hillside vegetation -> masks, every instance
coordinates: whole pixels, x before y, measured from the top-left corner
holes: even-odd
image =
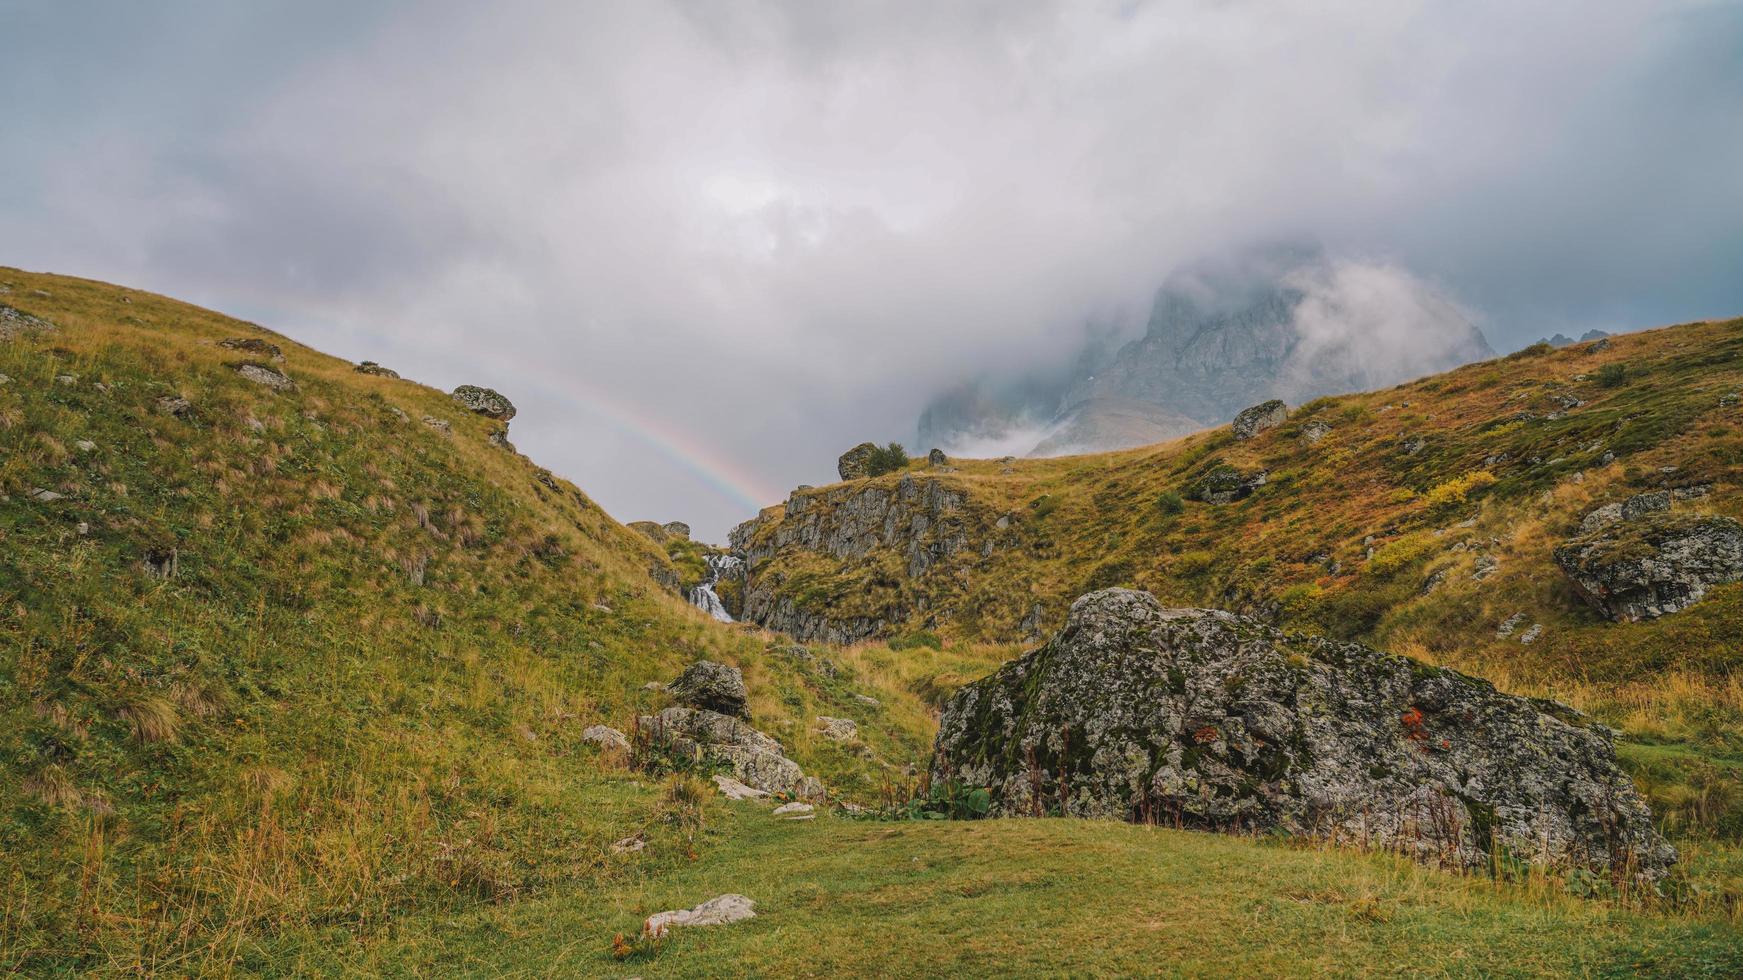
[[[1703,408],[1735,363],[1678,361],[1736,353],[1736,325],[1685,328],[1683,347],[1637,338],[1617,342],[1635,374],[1604,396],[1670,399],[1665,432],[1577,486],[1494,469],[1498,481],[1467,493],[1502,565],[1479,589],[1454,578],[1423,602],[1399,584],[1468,554],[1410,556],[1382,575],[1348,539],[1372,532],[1399,541],[1444,519],[1367,458],[1414,409],[1392,392],[1323,404],[1357,463],[1326,470],[1278,433],[1241,447],[1214,433],[1143,453],[1038,463],[967,463],[951,475],[992,516],[1015,512],[1029,561],[969,568],[961,595],[939,594],[940,610],[987,598],[984,619],[954,615],[897,642],[826,648],[708,619],[668,586],[698,575],[695,549],[665,549],[613,520],[576,488],[503,445],[501,425],[416,382],[365,372],[259,327],[157,296],[89,281],[0,269],[0,961],[0,969],[39,973],[564,973],[654,976],[837,971],[1121,974],[1139,968],[1284,970],[1283,945],[1323,947],[1327,972],[1476,972],[1508,957],[1519,973],[1736,973],[1738,854],[1723,833],[1679,840],[1688,874],[1663,901],[1577,900],[1556,880],[1495,884],[1330,849],[1073,821],[867,822],[824,810],[813,824],[775,822],[756,804],[725,804],[692,772],[647,772],[581,738],[594,723],[626,729],[668,696],[645,687],[704,657],[743,668],[752,721],[840,798],[873,806],[907,799],[928,753],[941,700],[1017,652],[999,618],[1062,597],[1110,562],[1170,600],[1315,584],[1327,610],[1288,615],[1449,659],[1487,626],[1458,621],[1518,604],[1547,624],[1541,645],[1477,644],[1469,655],[1542,679],[1557,663],[1637,714],[1642,779],[1659,779],[1665,817],[1710,829],[1727,811],[1721,782],[1698,785],[1690,774],[1720,768],[1739,695],[1713,645],[1738,623],[1736,588],[1663,622],[1618,628],[1588,620],[1528,569],[1558,521],[1673,459],[1719,486],[1709,505],[1735,513],[1736,421]],[[1234,508],[1160,513],[1154,499],[1214,457],[1275,465],[1269,489]],[[739,889],[759,901],[756,920],[627,945],[643,915]],[[1512,397],[1500,376],[1562,361],[1555,356],[1481,366],[1445,398]],[[841,744],[816,733],[819,714],[856,720],[859,739]],[[1347,567],[1333,576],[1283,558],[1328,547]],[[1708,714],[1667,712],[1670,677]],[[854,567],[817,568],[819,588],[856,581]],[[1617,651],[1600,639],[1621,629],[1650,639]],[[617,854],[612,842],[640,834],[646,848]],[[1303,511],[1278,490],[1291,486],[1314,503]],[[1218,534],[1251,525],[1243,546]]]

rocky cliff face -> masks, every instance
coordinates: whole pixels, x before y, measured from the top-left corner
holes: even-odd
[[[984,518],[970,508],[967,494],[938,478],[908,475],[892,486],[885,484],[850,484],[793,493],[778,512],[763,515],[732,530],[731,549],[745,564],[741,618],[804,640],[852,643],[877,635],[893,623],[906,620],[913,610],[897,599],[904,584],[918,583],[970,546],[971,532]],[[797,550],[840,561],[861,561],[876,552],[895,563],[887,576],[874,575],[872,595],[857,591],[851,596],[812,595],[787,575],[763,575],[765,565],[778,551],[790,554]],[[889,601],[887,609],[879,606],[880,590]]]
[[[1272,829],[1409,853],[1426,860],[1476,868],[1504,855],[1548,865],[1578,865],[1655,879],[1676,859],[1630,780],[1617,766],[1610,732],[1561,704],[1500,694],[1487,682],[1361,646],[1280,631],[1222,611],[1164,608],[1148,593],[1113,588],[1082,597],[1072,607],[1065,628],[1046,645],[959,692],[944,709],[931,777],[990,789],[996,814],[1047,814],[1171,822],[1206,829]]]

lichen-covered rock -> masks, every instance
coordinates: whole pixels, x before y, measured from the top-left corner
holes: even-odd
[[[1743,525],[1729,517],[1642,510],[1643,516],[1606,522],[1554,549],[1554,560],[1581,596],[1602,615],[1617,621],[1648,619],[1680,611],[1702,599],[1711,586],[1743,580]]]
[[[582,733],[582,740],[591,743],[599,745],[603,749],[619,751],[627,751],[630,747],[630,741],[624,733],[612,727],[600,724],[587,727]]]
[[[688,541],[691,536],[691,528],[687,523],[680,521],[672,521],[661,525],[662,530],[669,536],[681,540]]]
[[[1229,504],[1245,499],[1268,481],[1267,470],[1242,470],[1226,464],[1219,463],[1211,468],[1188,488],[1186,496],[1191,499],[1213,504]]]
[[[932,467],[940,467],[948,464],[948,458],[942,449],[934,447],[928,452],[928,465]]]
[[[56,327],[52,322],[25,312],[9,305],[0,304],[0,340],[6,340],[23,333],[38,333],[52,330]]]
[[[680,704],[748,719],[746,688],[739,668],[701,659],[687,667],[677,679],[668,686],[668,690]]]
[[[1322,440],[1333,431],[1333,427],[1328,423],[1318,420],[1309,422],[1301,428],[1300,437],[1303,441],[1311,445],[1316,444]]]
[[[669,537],[662,525],[656,522],[643,520],[630,522],[625,526],[642,534],[657,543],[665,544]]]
[[[497,420],[507,422],[516,415],[516,409],[506,397],[492,389],[471,385],[461,385],[453,391],[451,397],[458,403],[470,411]]]
[[[990,789],[995,814],[1063,814],[1176,823],[1203,829],[1269,829],[1404,852],[1456,865],[1480,867],[1502,852],[1531,862],[1612,868],[1656,879],[1675,859],[1628,776],[1617,767],[1611,732],[1562,705],[1501,694],[1486,682],[1351,643],[1288,633],[1217,610],[1163,608],[1149,593],[1110,588],[1074,602],[1065,628],[1044,646],[958,692],[944,708],[931,777]]]
[[[219,346],[227,349],[245,352],[259,356],[275,362],[283,362],[285,358],[281,350],[277,345],[258,338],[229,338],[218,342]]]
[[[373,361],[366,360],[358,364],[354,370],[359,373],[394,379],[399,379],[400,375],[395,371],[385,367]]]
[[[813,795],[814,782],[809,782],[799,765],[785,755],[780,743],[737,718],[713,711],[677,706],[639,719],[640,728],[654,748],[685,762],[714,762],[729,766],[736,778],[751,787],[767,792],[802,796]]]
[[[858,738],[857,724],[850,719],[826,716],[818,716],[817,720],[822,726],[819,733],[824,737],[834,741],[848,742]]]
[[[1236,439],[1244,440],[1252,438],[1262,432],[1282,425],[1287,420],[1288,412],[1286,404],[1279,399],[1273,399],[1243,410],[1237,414],[1232,424],[1233,433]]]
[[[297,387],[289,377],[267,366],[253,363],[244,363],[236,366],[235,371],[243,377],[277,391],[288,391]]]
[[[874,443],[864,442],[852,448],[838,458],[838,475],[842,481],[862,479],[869,475],[869,463],[878,448]]]

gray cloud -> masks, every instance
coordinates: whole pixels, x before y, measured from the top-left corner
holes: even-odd
[[[124,280],[260,319],[343,356],[376,358],[433,384],[490,383],[522,404],[514,438],[537,459],[574,478],[621,518],[688,519],[710,538],[793,483],[826,480],[843,445],[905,436],[925,398],[969,372],[1020,374],[1077,349],[1085,322],[1135,322],[1170,269],[1247,241],[1304,234],[1432,279],[1507,348],[1558,330],[1611,329],[1742,311],[1743,119],[1743,10],[1721,3],[1343,3],[1288,6],[1239,2],[882,4],[641,2],[460,4],[0,3],[0,90],[12,96],[0,142],[0,220],[9,232],[2,262]]]

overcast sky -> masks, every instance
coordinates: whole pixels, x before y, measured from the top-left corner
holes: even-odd
[[[521,408],[510,435],[524,452],[576,481],[620,519],[685,519],[712,540],[796,483],[832,480],[835,455],[860,439],[906,439],[926,397],[958,377],[1069,356],[1084,321],[1134,315],[1171,268],[1261,239],[1312,235],[1334,252],[1405,266],[1475,313],[1498,350],[1546,336],[1743,313],[1743,4],[1724,2],[1034,2],[383,2],[295,0],[0,0],[0,264],[96,277],[172,295],[264,323],[341,357],[377,359],[426,384],[496,386]]]

